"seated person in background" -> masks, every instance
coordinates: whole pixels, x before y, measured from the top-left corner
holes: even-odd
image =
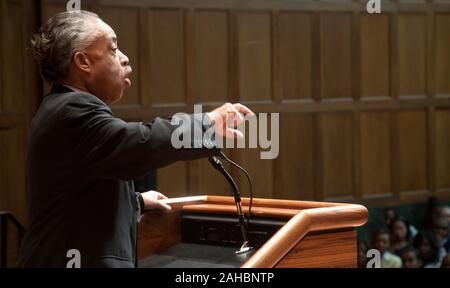
[[[441,209],[441,217],[445,218],[450,224],[450,207],[448,206],[443,206]]]
[[[393,221],[396,217],[396,216],[395,212],[393,208],[385,208],[383,214],[384,222],[386,225],[386,227],[389,227],[391,225],[392,219]]]
[[[420,256],[423,261],[423,268],[439,268],[441,265],[441,261],[443,257],[440,257],[440,247],[434,234],[429,231],[425,231],[419,232],[413,240],[413,244],[414,248],[418,250]]]
[[[401,216],[396,216],[395,210],[393,208],[389,207],[390,208],[385,208],[383,214],[383,219],[386,226],[386,227],[390,227],[393,220],[397,219]],[[408,228],[411,239],[412,239],[416,236],[418,232],[416,228],[412,225],[409,222]]]
[[[422,268],[423,263],[417,250],[411,247],[407,247],[406,249],[403,249],[400,255],[402,260],[403,266],[403,268]]]
[[[443,259],[440,268],[450,268],[450,254],[447,254]]]
[[[440,217],[443,206],[442,206],[441,202],[438,198],[434,197],[429,197],[427,203],[427,205],[424,218],[424,223],[425,229],[431,229],[432,223],[434,218],[439,217]]]
[[[389,226],[390,230],[392,243],[391,243],[393,251],[396,255],[401,256],[403,250],[407,249],[407,248],[411,247],[411,232],[409,228],[409,224],[406,219],[400,218],[396,218],[391,221],[391,225]]]
[[[369,248],[369,246],[365,240],[363,239],[358,239],[357,244],[357,250],[358,264],[358,268],[366,268],[367,266],[368,259],[367,258],[367,252]]]
[[[402,262],[401,258],[388,251],[391,249],[390,238],[390,234],[388,230],[384,228],[381,228],[374,233],[372,240],[373,249],[374,248],[380,251],[381,257],[381,268],[402,268]]]
[[[440,217],[435,217],[432,222],[431,227],[431,232],[435,235],[436,239],[439,244],[440,248],[440,256],[444,255],[448,253],[449,245],[449,224],[446,218]]]

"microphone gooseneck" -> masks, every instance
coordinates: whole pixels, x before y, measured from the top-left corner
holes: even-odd
[[[250,196],[250,200],[248,209],[247,224],[247,229],[249,226],[252,213],[253,195],[253,186],[251,177],[247,171],[241,166],[229,158],[221,151],[219,152],[221,159],[227,160],[226,161],[240,170],[245,175],[247,179],[249,184]]]
[[[243,243],[240,249],[235,253],[244,253],[249,251],[253,249],[253,247],[250,247],[249,244],[247,232],[246,228],[244,215],[241,202],[241,197],[239,189],[236,183],[232,177],[224,167],[220,159],[216,156],[212,156],[208,159],[212,166],[216,169],[224,176],[231,186],[234,192],[234,196],[238,217],[239,224],[243,240]]]

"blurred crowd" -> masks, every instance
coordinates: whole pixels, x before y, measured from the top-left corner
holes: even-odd
[[[370,239],[358,240],[358,267],[365,268],[370,258],[367,257],[367,251],[371,249],[376,249],[380,252],[382,268],[450,268],[450,207],[441,204],[437,198],[432,197],[428,201],[424,218],[422,223],[411,223],[401,215],[398,215],[393,208],[388,208],[384,210],[383,217],[383,225],[372,232]],[[419,230],[415,227],[421,227]]]

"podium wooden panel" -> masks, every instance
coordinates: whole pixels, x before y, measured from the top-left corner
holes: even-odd
[[[368,218],[368,211],[364,206],[353,204],[267,199],[253,199],[252,219],[267,217],[286,220],[286,224],[281,228],[239,267],[245,268],[300,267],[356,267],[357,263],[356,234],[354,228],[365,224]],[[164,213],[160,212],[148,212],[142,218],[139,229],[139,260],[165,250],[182,242],[181,225],[181,218],[184,213],[192,213],[222,215],[232,215],[236,213],[236,208],[233,197],[215,196],[196,196],[181,198],[170,199],[166,202],[172,206],[172,211]],[[247,211],[249,199],[243,198],[244,211]]]

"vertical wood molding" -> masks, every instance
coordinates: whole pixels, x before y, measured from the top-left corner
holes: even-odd
[[[313,76],[312,81],[312,96],[315,102],[320,103],[322,99],[322,89],[321,76],[322,72],[321,45],[321,24],[319,11],[314,11],[312,14],[312,56],[313,60],[312,71]],[[320,131],[322,127],[321,113],[316,113],[314,116],[314,130],[313,128],[314,142],[318,144],[314,152],[314,161],[315,165],[314,170],[314,194],[316,199],[320,201],[324,199],[323,182],[323,146],[322,144],[323,140]]]
[[[359,112],[354,112],[353,115],[353,191],[353,195],[355,195],[355,199],[360,203],[362,198],[363,198],[361,181],[361,168],[362,170],[361,159],[361,113]]]
[[[234,103],[239,102],[240,97],[239,90],[240,81],[239,80],[239,55],[238,51],[237,18],[236,11],[231,9],[228,13],[229,44],[228,44],[230,63],[228,67],[229,71],[229,89],[228,102]]]
[[[194,65],[195,61],[194,42],[194,16],[195,10],[191,8],[183,9],[182,10],[184,21],[184,41],[183,39],[185,50],[185,72],[186,102],[188,111],[193,111],[193,106],[195,102],[195,93],[196,89],[195,84],[195,72]],[[199,161],[192,161],[187,164],[187,180],[188,194],[190,195],[199,192],[200,182],[199,176],[201,172]]]
[[[282,99],[281,89],[280,80],[281,82],[280,67],[280,11],[274,10],[271,14],[271,67],[272,65],[271,73],[272,73],[271,77],[272,85],[271,84],[272,92],[272,101],[276,103],[281,103]],[[277,161],[272,161],[272,176],[272,186],[271,188],[273,197],[280,198],[279,194],[283,191],[278,191],[279,186],[276,180],[280,178],[277,174]]]
[[[390,59],[391,79],[390,83],[391,91],[391,95],[394,100],[398,105],[399,95],[399,68],[398,33],[398,10],[397,9],[391,14],[390,29]]]
[[[361,13],[359,9],[355,8],[352,14],[352,21],[351,38],[352,46],[351,50],[352,58],[351,68],[352,80],[352,97],[353,101],[358,102],[361,100]]]
[[[391,89],[391,94],[392,98],[398,106],[399,100],[399,60],[398,53],[399,55],[398,46],[398,5],[396,1],[393,5],[395,5],[395,10],[391,13],[390,30],[390,46],[391,54],[390,52],[391,74],[391,81],[390,85]],[[392,184],[393,194],[395,201],[399,201],[400,197],[399,170],[399,156],[398,141],[397,137],[398,133],[398,121],[397,116],[398,110],[392,110],[393,114],[391,120],[392,129],[391,130],[392,152],[391,154],[393,158],[392,161],[392,174],[391,178],[392,180]]]
[[[323,137],[321,131],[323,128],[323,122],[321,114],[315,114],[315,130],[314,128],[315,135],[315,143],[317,143],[316,154],[315,158],[316,162],[315,173],[315,196],[318,201],[323,201],[325,197],[324,185],[323,184],[324,179],[323,175],[324,165],[324,158],[323,156],[324,152]]]
[[[271,48],[272,66],[272,98],[274,102],[279,103],[282,101],[281,77],[280,64],[280,11],[274,10],[271,15],[272,16],[271,35],[272,33],[271,42],[272,50]]]
[[[4,90],[3,79],[3,66],[4,68],[3,61],[3,56],[4,42],[3,40],[0,44],[0,91],[2,91],[2,95]],[[3,30],[5,26],[4,24],[5,18],[6,18],[4,14],[5,8],[4,9],[5,1],[0,1],[0,39],[4,39]],[[3,98],[4,97],[0,96],[0,115],[2,114],[3,106]]]
[[[352,50],[351,52],[353,56],[352,67],[352,100],[356,103],[361,101],[361,12],[359,7],[355,6],[352,17]],[[362,198],[361,171],[361,139],[360,141],[361,133],[361,112],[356,110],[353,114],[353,165],[353,194],[356,200],[360,202]]]
[[[150,55],[151,51],[149,22],[150,13],[149,9],[145,8],[140,8],[138,13],[139,17],[140,36],[140,40],[138,48],[138,52],[141,65],[140,66],[140,96],[141,106],[145,109],[151,109],[151,90],[150,86],[152,85],[149,75],[151,75],[150,64],[151,66],[151,59]]]
[[[321,102],[322,98],[322,86],[321,79],[322,69],[321,60],[322,62],[321,55],[321,41],[320,32],[321,34],[320,14],[317,10],[312,13],[312,57],[313,61],[312,70],[313,77],[312,78],[312,95],[315,102]]]
[[[400,187],[399,174],[400,176],[399,167],[399,150],[398,145],[399,147],[399,142],[397,137],[399,128],[398,127],[398,114],[394,113],[391,119],[391,123],[392,127],[391,132],[392,149],[392,153],[391,154],[393,158],[392,161],[392,169],[391,174],[392,172],[391,180],[392,178],[392,184],[393,194],[395,201],[399,201],[400,197]]]
[[[435,78],[435,61],[436,57],[435,52],[435,20],[432,3],[428,2],[426,6],[427,7],[426,12],[427,33],[426,42],[426,90],[429,101],[427,112],[427,157],[428,155],[427,169],[428,187],[431,194],[435,194],[437,192],[436,183],[436,173],[435,169],[436,165],[436,127],[435,123],[436,119],[435,107],[433,99],[436,99]]]
[[[194,40],[194,15],[195,11],[192,9],[183,9],[184,27],[184,35],[185,57],[185,83],[186,91],[187,107],[189,111],[193,111],[193,107],[195,102],[196,97],[195,76],[195,71],[194,67],[195,63]]]

